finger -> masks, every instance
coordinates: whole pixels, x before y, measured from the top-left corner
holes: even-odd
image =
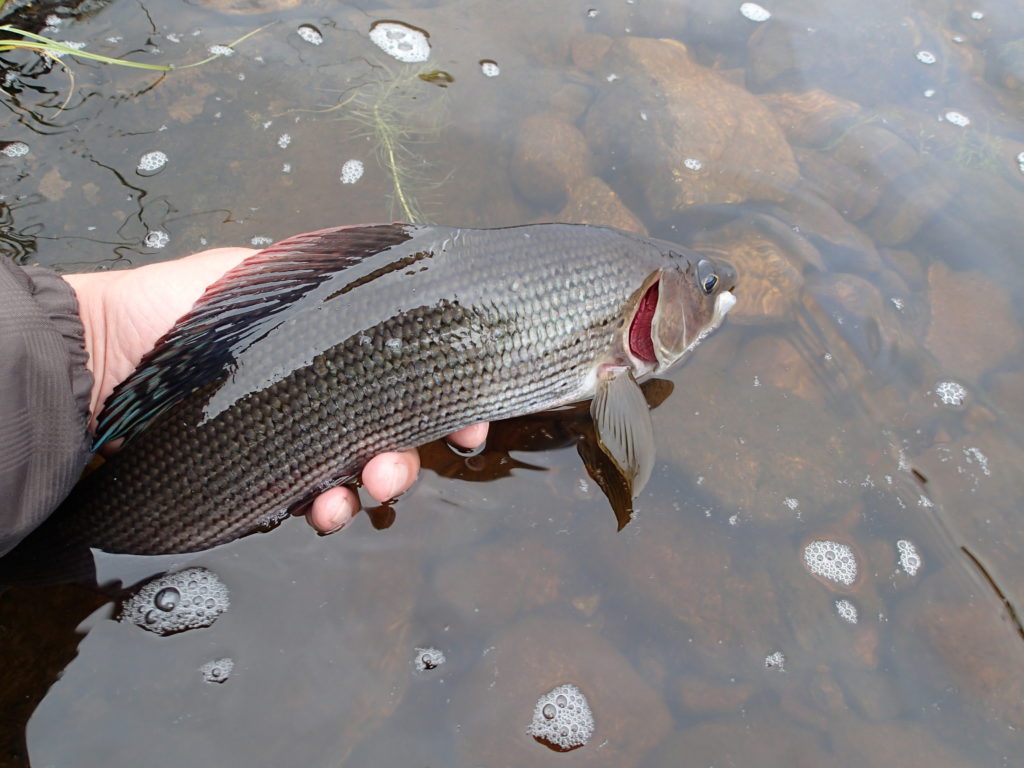
[[[359,508],[358,498],[352,490],[341,485],[327,490],[316,497],[306,515],[307,522],[321,534],[332,533],[345,527]]]
[[[470,450],[474,449],[482,445],[487,437],[489,426],[489,422],[482,422],[462,429],[452,434],[448,437],[449,441],[462,448]]]
[[[414,450],[384,453],[375,457],[367,464],[362,473],[363,486],[370,495],[379,502],[384,502],[395,497],[409,489],[415,480],[420,468],[419,454]]]

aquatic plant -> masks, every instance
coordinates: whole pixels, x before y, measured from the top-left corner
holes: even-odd
[[[71,45],[9,25],[0,25],[0,32],[8,34],[19,35],[18,39],[12,38],[0,39],[0,53],[15,50],[26,50],[35,51],[56,61],[60,61],[61,57],[66,55],[82,59],[91,60],[113,65],[164,72],[201,66],[219,57],[222,53],[215,53],[199,61],[181,65],[144,63],[111,57],[86,51]],[[223,47],[229,50],[272,24],[267,24],[249,32]],[[61,61],[62,66],[67,66]]]
[[[344,119],[351,120],[361,127],[359,135],[368,137],[373,143],[378,163],[388,175],[392,189],[392,216],[399,214],[405,222],[430,223],[422,208],[421,198],[431,188],[444,182],[430,182],[425,174],[430,165],[415,148],[418,144],[436,140],[443,125],[447,110],[446,91],[427,89],[426,83],[437,85],[435,72],[425,67],[402,68],[398,72],[382,64],[379,77],[363,85],[339,105],[347,107]]]

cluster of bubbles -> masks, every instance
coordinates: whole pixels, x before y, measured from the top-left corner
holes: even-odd
[[[257,235],[252,237],[250,241],[252,246],[257,247],[262,247],[270,245],[274,242],[273,238],[263,235]]]
[[[119,617],[121,622],[134,624],[160,635],[167,635],[195,628],[211,626],[230,606],[228,589],[213,572],[201,567],[193,567],[154,579],[145,585],[124,603]]]
[[[936,386],[934,390],[935,394],[943,405],[954,407],[959,407],[964,404],[966,396],[966,389],[959,383],[952,381],[941,381]]]
[[[837,599],[834,604],[836,611],[840,618],[851,624],[858,624],[858,611],[855,605],[850,601],[846,599]]]
[[[969,446],[962,449],[963,454],[968,465],[977,463],[984,476],[991,476],[992,472],[989,466],[988,457],[984,454],[976,447]]]
[[[568,751],[583,746],[593,734],[595,725],[592,713],[586,698],[580,689],[572,684],[562,684],[540,697],[536,704],[531,723],[527,730],[528,734],[556,751]]]
[[[935,54],[927,50],[920,50],[915,54],[916,59],[921,63],[928,65],[936,64],[937,58]]]
[[[417,63],[427,61],[430,55],[430,46],[426,35],[423,31],[398,22],[382,21],[374,24],[371,28],[369,35],[370,39],[383,51],[397,60],[407,63]]]
[[[945,120],[954,125],[961,127],[967,127],[971,122],[969,117],[957,111],[947,111],[944,115]]]
[[[902,539],[897,541],[897,548],[899,555],[899,563],[902,570],[910,576],[915,576],[922,564],[922,561],[915,545],[909,540]]]
[[[417,672],[431,671],[444,664],[447,659],[441,650],[430,647],[428,648],[416,648],[413,663]]]
[[[687,169],[695,172],[700,171],[703,167],[703,163],[700,159],[696,158],[689,158],[689,157],[684,160],[684,165]]]
[[[1024,175],[1024,151],[1017,154],[1016,158],[1020,172]]]
[[[291,144],[292,138],[289,133],[284,133],[279,136],[277,143],[280,148],[285,149]]]
[[[845,586],[851,586],[856,580],[858,568],[855,556],[850,547],[842,543],[828,540],[816,540],[811,542],[805,547],[804,554],[805,565],[810,572],[828,581]]]
[[[163,151],[153,151],[143,154],[139,159],[136,170],[139,175],[146,176],[150,176],[155,174],[162,170],[168,161],[168,157]]]
[[[786,658],[783,652],[779,651],[774,651],[766,656],[764,663],[766,669],[772,669],[785,672],[785,666]]]
[[[212,55],[221,56],[225,56],[225,57],[233,55],[235,51],[232,47],[221,45],[213,45],[208,48],[209,53]]]
[[[311,45],[318,46],[323,43],[323,36],[318,28],[310,24],[303,24],[298,27],[296,31],[299,37]]]
[[[0,153],[10,158],[16,158],[26,155],[29,151],[29,147],[26,143],[19,141],[15,141],[3,145],[0,149]]]
[[[344,163],[341,170],[340,181],[344,184],[354,184],[363,176],[364,170],[364,165],[360,160],[354,159],[350,159]]]
[[[144,244],[147,248],[154,249],[162,249],[169,243],[170,237],[167,232],[160,230],[155,230],[149,232],[144,239]]]
[[[763,7],[755,3],[750,2],[746,2],[740,5],[740,13],[749,20],[756,22],[765,22],[771,18],[771,13]]]
[[[498,65],[495,61],[486,59],[479,62],[483,75],[490,78],[497,77],[500,73],[500,69]]]
[[[207,662],[200,667],[200,671],[205,681],[209,683],[218,684],[224,683],[230,676],[233,670],[234,662],[231,658],[226,657]]]

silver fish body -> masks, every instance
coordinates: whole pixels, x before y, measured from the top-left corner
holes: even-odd
[[[100,420],[96,444],[126,437],[124,448],[82,484],[66,505],[74,511],[57,515],[62,537],[112,552],[155,554],[202,550],[268,526],[327,487],[354,480],[367,461],[378,453],[417,446],[471,424],[535,412],[592,397],[609,375],[626,370],[632,379],[667,369],[719,322],[731,303],[736,277],[731,267],[673,245],[601,227],[554,224],[487,230],[397,225],[330,229],[290,238],[258,253],[213,285],[112,395]]]

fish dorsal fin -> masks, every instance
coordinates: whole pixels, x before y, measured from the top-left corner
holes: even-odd
[[[287,238],[249,257],[210,286],[187,314],[180,318],[143,358],[133,373],[117,386],[105,404],[98,421],[93,450],[121,437],[129,441],[157,416],[205,384],[224,376],[237,348],[265,333],[275,316],[335,274],[389,248],[410,240],[420,228],[412,225],[394,224],[324,229]]]

